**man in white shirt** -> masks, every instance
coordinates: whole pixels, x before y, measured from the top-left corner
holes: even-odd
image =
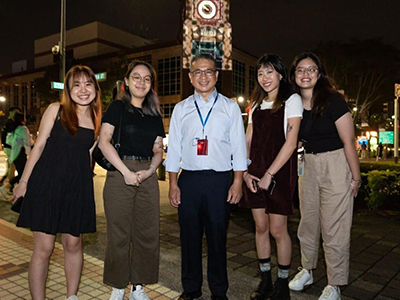
[[[208,54],[198,54],[192,59],[189,77],[195,90],[194,94],[176,105],[171,118],[166,166],[170,180],[169,196],[171,205],[178,208],[182,259],[182,278],[183,292],[179,299],[184,300],[196,299],[202,295],[202,237],[205,230],[208,249],[208,280],[213,300],[227,300],[226,293],[228,289],[228,283],[226,263],[226,233],[230,211],[230,204],[235,204],[240,201],[242,194],[242,180],[243,172],[247,169],[245,137],[243,123],[239,106],[233,101],[218,93],[215,88],[218,77],[215,59]],[[232,169],[234,174],[233,183],[231,173]],[[178,171],[182,170],[178,181]]]

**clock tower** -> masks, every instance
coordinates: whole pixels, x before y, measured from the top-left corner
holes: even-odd
[[[189,69],[190,65],[190,61],[193,56],[201,52],[207,52],[214,56],[217,60],[219,70],[232,70],[232,48],[231,25],[229,22],[229,0],[186,0],[186,5],[185,18],[183,26],[183,68]]]

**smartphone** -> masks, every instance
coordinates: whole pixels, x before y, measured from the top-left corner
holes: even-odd
[[[272,179],[272,180],[267,191],[267,194],[268,192],[270,196],[271,195],[273,194],[274,187],[275,189],[276,181]]]
[[[255,193],[258,193],[260,190],[258,183],[258,181],[254,180],[252,181],[253,187],[256,191]]]

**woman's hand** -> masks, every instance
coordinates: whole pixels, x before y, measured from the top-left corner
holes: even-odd
[[[25,196],[25,195],[27,188],[27,183],[23,182],[19,181],[21,182],[13,189],[13,196],[12,203],[14,204],[15,201],[19,198]]]
[[[125,174],[123,174],[125,183],[127,185],[138,186],[140,182],[138,181],[138,177],[136,173],[131,171],[130,171]]]
[[[151,177],[154,172],[154,170],[151,166],[149,169],[145,170],[141,170],[137,172],[136,173],[136,174],[138,178],[138,182],[141,183],[143,182],[150,177]]]
[[[268,190],[269,187],[271,183],[272,179],[271,175],[266,172],[259,182],[259,188],[263,190]]]
[[[254,183],[255,183],[255,181],[259,182],[260,180],[259,178],[247,172],[245,172],[243,176],[243,180],[246,184],[248,188],[252,193],[256,193],[257,192],[257,188]]]
[[[350,185],[351,193],[354,198],[357,197],[359,189],[361,186],[361,180],[356,180],[352,179]]]

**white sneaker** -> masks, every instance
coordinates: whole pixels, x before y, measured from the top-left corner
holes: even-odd
[[[340,290],[337,286],[337,288],[333,287],[335,286],[327,285],[324,289],[321,296],[320,296],[318,300],[341,300],[341,295]]]
[[[133,291],[133,286],[132,284],[129,300],[149,300],[151,299],[147,296],[145,291],[141,285],[136,285],[136,289],[134,290]]]
[[[77,296],[75,295],[73,295],[67,298],[65,299],[68,300],[79,300]]]
[[[289,288],[292,290],[297,291],[301,291],[307,286],[313,284],[313,280],[312,269],[309,273],[306,269],[300,267],[299,270],[300,271],[289,283]]]
[[[109,299],[110,300],[122,300],[124,299],[125,289],[122,289],[112,288],[112,293]]]

